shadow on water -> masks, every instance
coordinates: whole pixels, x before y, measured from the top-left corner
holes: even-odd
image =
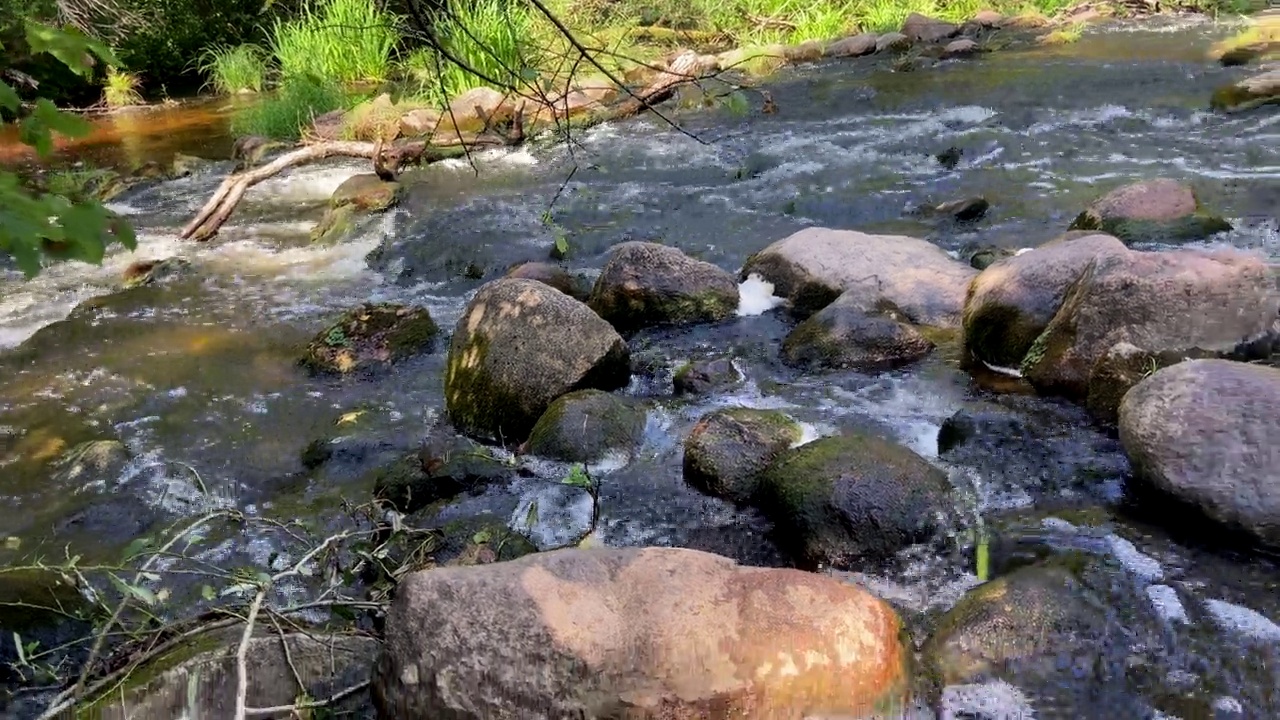
[[[102,268],[62,265],[28,283],[9,272],[0,281],[0,500],[19,511],[0,515],[0,536],[20,538],[22,552],[70,544],[87,555],[109,558],[138,533],[212,508],[234,506],[263,516],[338,522],[340,499],[367,497],[366,471],[416,445],[441,413],[445,338],[433,352],[369,378],[311,378],[294,364],[303,343],[343,309],[366,300],[424,304],[447,333],[475,288],[524,260],[545,259],[558,235],[569,240],[571,271],[594,276],[609,246],[623,239],[659,239],[735,272],[749,254],[810,224],[926,236],[949,251],[981,243],[1023,248],[1052,238],[1098,193],[1131,179],[1162,175],[1185,179],[1239,227],[1207,243],[1256,248],[1280,260],[1275,208],[1280,197],[1280,123],[1274,112],[1215,116],[1205,108],[1211,89],[1246,72],[1207,63],[1202,53],[1223,30],[1184,24],[1162,31],[1094,31],[1072,46],[1003,52],[901,73],[875,60],[787,68],[769,83],[777,114],[698,109],[696,96],[670,112],[696,139],[649,118],[590,129],[569,146],[531,146],[407,172],[407,199],[366,234],[339,248],[312,247],[306,236],[329,192],[366,165],[340,162],[303,168],[255,187],[219,239],[193,247],[176,240],[176,231],[216,186],[229,163],[214,163],[195,175],[126,196],[114,205],[140,227],[139,250],[110,256]],[[681,440],[701,414],[726,404],[781,408],[805,423],[811,437],[859,427],[894,437],[942,466],[987,519],[996,568],[1070,551],[1109,559],[1099,587],[1126,621],[1105,658],[1119,662],[1120,679],[1093,682],[1064,671],[1065,696],[1042,691],[1038,717],[1100,717],[1099,708],[1127,708],[1124,717],[1216,717],[1216,698],[1234,697],[1248,718],[1280,714],[1274,638],[1260,621],[1220,633],[1217,599],[1280,619],[1273,567],[1265,561],[1200,550],[1120,511],[1127,463],[1116,441],[1093,428],[1079,407],[983,390],[959,369],[953,342],[916,367],[880,375],[796,373],[776,359],[792,320],[772,312],[705,327],[643,333],[630,341],[645,368],[626,391],[649,409],[645,443],[634,460],[604,468],[602,538],[612,545],[679,545],[709,549],[756,564],[786,565],[759,516],[693,492],[681,479]],[[893,565],[853,576],[897,605],[920,632],[974,581],[971,541],[961,527],[945,553],[918,548]],[[518,527],[532,498],[544,498],[542,539],[577,530],[584,521],[583,497],[562,488],[565,466],[531,461],[516,482],[465,499],[460,505]],[[134,160],[130,153],[191,153],[228,143],[218,105],[131,134],[123,124],[73,152]],[[961,462],[938,459],[937,429],[959,409],[1007,419],[1017,431]],[[732,356],[747,380],[736,390],[697,400],[671,397],[671,373],[687,360]],[[169,286],[118,291],[118,274],[132,260],[176,255],[192,261],[195,277]],[[120,440],[130,458],[109,474],[69,477],[52,463],[67,450],[90,440]],[[983,194],[993,210],[977,224],[938,223],[909,213],[917,204]],[[300,460],[309,442],[336,434],[351,435],[359,448],[339,470],[312,472]],[[1151,611],[1148,587],[1169,586],[1186,606],[1191,622],[1171,625]],[[220,546],[228,557],[260,559],[272,551],[270,539],[237,537]],[[950,147],[963,152],[952,170],[933,157]],[[348,429],[339,420],[361,410],[360,421]]]

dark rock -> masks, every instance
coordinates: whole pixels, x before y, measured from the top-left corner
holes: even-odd
[[[1203,211],[1192,189],[1186,184],[1168,178],[1158,178],[1130,184],[1113,190],[1095,202],[1072,222],[1070,230],[1098,230],[1115,236],[1127,244],[1143,242],[1162,242],[1198,240],[1218,232],[1230,230],[1232,226],[1222,218]]]
[[[567,462],[596,462],[612,451],[630,453],[642,442],[645,424],[645,413],[633,403],[606,392],[591,389],[572,392],[557,398],[548,408],[532,430],[523,450],[535,456]]]
[[[591,293],[589,306],[622,332],[630,332],[646,327],[660,325],[680,325],[719,321],[732,316],[739,303],[738,285],[731,274],[715,265],[690,258],[678,249],[654,243],[631,241],[615,246]]]
[[[728,358],[717,358],[709,360],[699,360],[688,363],[676,371],[673,380],[675,395],[703,395],[724,391],[741,383],[743,379],[742,375]]]
[[[1210,102],[1212,108],[1227,112],[1238,112],[1269,104],[1280,102],[1280,69],[1273,69],[1224,87],[1214,92]]]
[[[861,561],[886,559],[905,546],[930,539],[939,527],[939,519],[951,508],[950,487],[946,475],[909,449],[873,436],[851,433],[820,439],[782,453],[761,478],[753,503],[774,523],[777,542],[806,567],[854,567]]]
[[[350,237],[359,225],[362,218],[384,211],[398,203],[402,193],[402,186],[397,182],[384,180],[374,173],[355,175],[344,181],[334,192],[324,216],[311,232],[312,242],[334,243]]]
[[[902,33],[896,32],[889,32],[881,35],[877,38],[875,50],[878,53],[890,51],[902,51],[910,48],[912,43],[911,39]]]
[[[615,390],[626,385],[630,377],[629,348],[613,328],[584,304],[540,282],[521,279],[499,279],[481,286],[463,312],[452,337],[445,380],[446,405],[452,422],[463,433],[491,441],[518,443],[526,439],[537,421],[556,398],[575,389]]]
[[[1013,257],[1017,254],[1014,249],[988,245],[971,250],[968,255],[968,261],[971,267],[980,271],[984,270],[997,262],[1006,258]]]
[[[892,369],[917,361],[930,353],[935,345],[906,321],[905,314],[885,301],[870,307],[859,294],[850,295],[846,293],[798,325],[785,339],[782,348],[782,358],[788,365],[810,369],[849,369],[867,372]]]
[[[801,439],[802,431],[798,423],[781,411],[733,408],[714,411],[702,417],[693,428],[684,443],[683,476],[688,483],[702,492],[737,503],[745,503],[753,497],[759,477],[774,459]]]
[[[434,503],[453,498],[465,492],[477,492],[492,483],[504,481],[515,476],[515,470],[513,466],[494,456],[491,450],[444,427],[436,427],[424,442],[421,448],[373,471],[370,480],[375,497],[388,501],[404,514],[415,512]]]
[[[346,312],[339,320],[320,332],[307,347],[301,363],[313,372],[345,374],[391,364],[416,354],[431,351],[439,331],[429,312],[424,308],[384,303],[380,304],[362,304]]]
[[[509,562],[414,572],[401,581],[387,617],[387,643],[375,666],[372,694],[380,717],[401,720],[484,720],[535,716],[553,718],[657,717],[679,720],[712,717],[798,717],[816,706],[832,714],[862,716],[871,710],[901,707],[907,691],[907,654],[897,616],[889,606],[854,585],[797,570],[740,567],[727,558],[687,549],[657,548],[567,549],[531,555]],[[811,659],[803,663],[777,663],[792,653]]]
[[[988,201],[981,197],[969,197],[942,203],[931,208],[931,213],[948,216],[959,222],[974,222],[984,217],[990,206]]]

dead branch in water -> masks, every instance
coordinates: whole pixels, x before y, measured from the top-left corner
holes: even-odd
[[[289,152],[260,167],[248,169],[228,176],[203,207],[182,230],[180,238],[202,241],[212,238],[230,216],[249,188],[287,169],[334,157],[366,158],[374,161],[374,169],[389,169],[393,174],[403,165],[414,163],[425,164],[466,154],[479,149],[520,144],[525,139],[524,126],[525,109],[531,104],[525,102],[516,113],[511,129],[503,135],[484,131],[468,138],[461,133],[430,140],[400,140],[385,148],[381,142],[340,141],[320,141]],[[585,124],[593,124],[620,119],[638,114],[667,99],[679,84],[699,80],[699,59],[696,53],[686,51],[678,55],[646,88],[630,94],[627,99],[590,117]],[[545,105],[534,114],[535,118],[548,116],[551,121],[563,120],[569,109]]]

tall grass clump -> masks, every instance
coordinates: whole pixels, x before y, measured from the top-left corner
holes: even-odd
[[[201,55],[198,70],[205,76],[217,92],[224,94],[231,94],[243,92],[261,92],[265,87],[268,68],[268,56],[262,48],[256,45],[247,43],[236,46],[217,46],[206,49]]]
[[[475,72],[471,72],[443,57],[434,57],[431,52],[414,54],[411,58],[426,94],[434,95],[438,92],[448,99],[468,89],[495,81],[504,86],[518,86],[532,78],[526,69],[537,65],[540,54],[536,45],[537,30],[529,7],[523,3],[506,0],[449,0],[448,11],[435,27],[440,44],[447,53]]]
[[[240,111],[232,118],[231,129],[236,135],[257,135],[279,140],[297,140],[315,117],[334,110],[345,108],[351,103],[341,87],[329,80],[310,75],[291,76],[284,82],[275,95]]]
[[[108,67],[104,82],[103,101],[107,107],[114,109],[139,105],[144,102],[140,92],[141,80],[137,74],[119,70],[114,67]]]
[[[392,53],[400,42],[399,19],[396,15],[382,10],[374,0],[304,0],[298,16],[291,20],[275,19],[269,32],[271,53],[275,58],[285,81],[293,77],[311,76],[346,85],[367,82],[383,82],[390,76]]]

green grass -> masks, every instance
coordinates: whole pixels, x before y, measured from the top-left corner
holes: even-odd
[[[296,140],[315,117],[337,109],[344,109],[352,105],[352,98],[335,83],[312,76],[293,76],[284,82],[274,95],[240,111],[232,118],[231,129],[236,135],[256,135],[279,140]]]
[[[268,70],[268,54],[260,47],[253,44],[243,44],[236,46],[218,46],[206,49],[200,58],[199,71],[207,77],[216,91],[223,94],[231,94],[248,91],[261,92],[265,89]]]
[[[135,74],[109,67],[104,81],[103,100],[107,107],[114,109],[139,105],[144,102],[140,92],[141,84],[140,78]]]
[[[286,83],[292,78],[310,76],[345,85],[382,82],[392,75],[392,54],[400,42],[399,17],[384,11],[372,0],[305,0],[296,18],[288,20],[276,18],[269,31],[270,50]]]
[[[434,29],[446,53],[439,53],[426,47],[410,52],[404,63],[404,74],[416,84],[419,96],[439,101],[475,87],[489,84],[483,77],[502,84],[518,86],[536,80],[529,68],[537,67],[546,55],[544,45],[546,34],[535,23],[528,5],[508,0],[450,0],[447,13]],[[472,73],[449,60],[450,56],[477,73]]]

